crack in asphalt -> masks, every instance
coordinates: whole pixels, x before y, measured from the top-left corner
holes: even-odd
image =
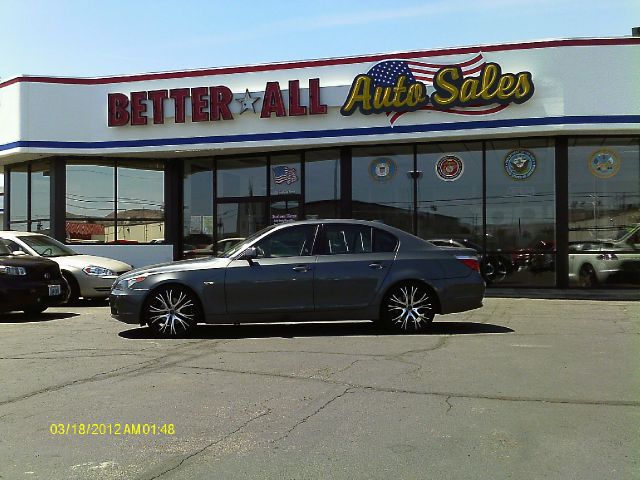
[[[225,441],[247,426],[252,422],[271,413],[271,409],[267,409],[259,414],[247,420],[237,428],[221,438],[210,443],[181,459],[177,464],[150,478],[145,476],[139,477],[147,480],[155,480],[181,467],[185,462],[202,453],[208,449],[216,445]]]
[[[451,410],[453,407],[453,406],[450,402],[451,396],[449,396],[445,398],[445,403],[446,403],[448,407],[446,413],[445,411],[445,415],[448,415]]]
[[[255,371],[226,369],[217,367],[187,366],[179,366],[186,369],[222,373],[254,375],[275,378],[312,381],[344,386],[353,389],[371,390],[381,393],[393,393],[415,395],[421,395],[467,399],[481,399],[514,402],[533,402],[554,404],[587,405],[617,406],[628,407],[640,407],[640,401],[632,400],[603,400],[569,399],[546,397],[535,397],[500,395],[491,395],[475,393],[462,393],[439,391],[426,391],[374,386],[337,381],[318,377]],[[170,373],[157,370],[156,373]],[[187,372],[169,372],[176,373],[187,374]]]
[[[304,417],[293,425],[285,434],[277,438],[270,441],[269,443],[275,443],[280,441],[288,437],[296,428],[305,423],[314,416],[318,414],[332,403],[339,399],[354,389],[350,387],[344,390],[343,392],[335,396],[326,402],[317,409],[312,413]]]
[[[182,362],[196,359],[216,351],[215,348],[202,352],[189,355],[184,355],[180,358],[174,361],[167,361],[166,359],[180,354],[184,348],[193,346],[195,344],[204,342],[207,340],[202,340],[198,342],[190,342],[176,347],[168,354],[162,355],[145,361],[127,365],[103,372],[98,373],[85,378],[77,379],[59,384],[45,387],[19,396],[0,401],[0,406],[11,404],[43,394],[50,393],[72,386],[95,382],[122,376],[130,376],[134,377],[142,373],[146,373],[172,366],[177,366]]]

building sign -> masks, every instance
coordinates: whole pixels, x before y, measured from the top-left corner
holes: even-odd
[[[510,151],[505,157],[504,164],[505,173],[510,177],[516,180],[524,180],[530,177],[534,172],[537,166],[536,159],[533,153],[527,150],[521,150],[518,149]]]
[[[165,106],[170,105],[173,110],[174,123],[185,123],[189,104],[191,111],[191,122],[212,122],[234,119],[230,106],[235,101],[239,101],[241,108],[240,114],[250,109],[256,111],[254,103],[260,99],[252,96],[248,89],[239,98],[235,98],[233,93],[229,87],[221,85],[190,88],[181,88],[134,92],[128,93],[108,93],[108,126],[112,127],[130,125],[147,125],[151,120],[153,124],[164,124],[168,116]],[[327,106],[321,103],[319,78],[309,79],[308,98],[308,106],[302,104],[299,80],[289,80],[288,85],[288,112],[279,82],[266,82],[260,114],[260,118],[271,118],[272,114],[278,117],[327,114]]]
[[[456,64],[434,64],[414,61],[398,60],[383,61],[373,66],[367,73],[358,75],[353,81],[348,95],[341,109],[341,115],[348,116],[357,111],[365,115],[384,113],[390,116],[391,125],[402,114],[418,110],[434,110],[462,114],[487,114],[502,110],[512,103],[519,104],[524,103],[532,97],[534,92],[534,83],[530,72],[504,73],[498,63],[486,62],[481,53],[474,57]]]
[[[589,161],[589,168],[592,175],[604,179],[613,177],[618,173],[621,163],[617,155],[613,150],[603,149],[604,150],[599,150],[593,153]]]
[[[442,180],[447,181],[454,181],[462,175],[464,171],[464,164],[462,159],[455,155],[445,155],[436,162],[435,168],[437,176]]]

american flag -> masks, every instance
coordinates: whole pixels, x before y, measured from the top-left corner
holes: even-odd
[[[297,173],[295,168],[291,168],[287,166],[277,166],[272,168],[274,179],[275,184],[281,184],[285,183],[289,185],[298,181]]]
[[[446,64],[428,63],[411,60],[390,60],[381,62],[373,66],[367,73],[373,80],[373,87],[394,87],[399,76],[404,75],[407,79],[407,83],[422,82],[428,86],[432,87],[435,74],[442,68],[446,67],[457,66],[461,68],[463,76],[473,75],[481,70],[487,62],[481,53],[463,62]],[[443,110],[448,113],[467,115],[482,115],[494,113],[503,109],[508,105],[468,107],[463,108],[457,107]],[[401,116],[408,112],[387,112],[391,126]],[[421,108],[425,110],[434,110],[433,106],[429,105]]]

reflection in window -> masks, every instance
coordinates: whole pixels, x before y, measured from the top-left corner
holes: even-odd
[[[9,212],[10,226],[11,230],[27,230],[27,194],[28,172],[28,165],[22,165],[12,166],[10,172],[10,193],[11,199]]]
[[[483,193],[482,152],[482,143],[444,143],[418,146],[418,171],[423,172],[418,181],[418,236],[427,239],[465,239],[482,244],[483,213],[482,208]]]
[[[540,241],[555,242],[555,152],[553,140],[539,139],[521,139],[523,140],[487,142],[487,200],[487,249],[512,250],[522,248],[534,248]]]
[[[410,173],[413,169],[413,153],[411,147],[396,147],[378,146],[373,147],[353,149],[352,169],[353,213],[354,218],[370,220],[381,220],[386,224],[394,226],[406,231],[412,231],[413,189]]]
[[[637,139],[613,138],[582,138],[569,140],[569,279],[571,285],[587,288],[614,286],[640,286],[640,153]]]
[[[266,187],[267,161],[265,156],[259,157],[243,157],[217,160],[217,194],[218,198],[225,197],[240,197],[265,196],[267,192]]]
[[[73,242],[140,243],[161,242],[164,237],[164,163],[153,161],[119,160],[117,164],[113,161],[92,160],[68,160],[66,169],[67,179],[66,204],[66,230],[68,240]]]
[[[194,159],[185,161],[184,172],[184,205],[183,242],[185,251],[193,251],[197,254],[199,250],[205,249],[204,254],[214,254],[212,246],[214,238],[213,195],[213,168],[212,159],[204,159]]]
[[[483,261],[482,270],[489,282],[508,286],[555,286],[555,148],[553,139],[523,139],[486,142],[486,216],[487,232],[486,243],[487,253]]]
[[[339,218],[340,182],[340,150],[321,150],[308,152],[305,155],[305,214],[308,219],[316,219]]]
[[[164,237],[164,166],[163,162],[126,160],[119,163],[117,169],[117,242],[148,243],[152,241],[162,241]],[[109,241],[116,241],[109,231]]]
[[[265,204],[262,202],[235,202],[233,203],[218,203],[216,224],[217,236],[218,241],[228,238],[245,238],[267,226]]]

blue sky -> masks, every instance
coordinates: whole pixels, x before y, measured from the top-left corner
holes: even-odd
[[[3,20],[0,32],[0,79],[22,74],[39,74],[57,76],[96,76],[265,63],[287,60],[310,59],[409,50],[553,38],[619,36],[629,35],[633,26],[640,26],[640,0],[527,0],[480,0],[472,1],[434,0],[389,2],[376,0],[348,1],[228,1],[102,0],[0,0],[0,16]]]

